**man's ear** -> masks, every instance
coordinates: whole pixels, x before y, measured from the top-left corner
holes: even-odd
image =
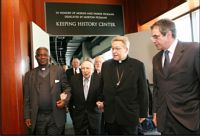
[[[172,33],[173,32],[169,31],[166,33],[167,37],[172,37]]]
[[[127,54],[129,51],[129,49],[127,47],[126,50]]]

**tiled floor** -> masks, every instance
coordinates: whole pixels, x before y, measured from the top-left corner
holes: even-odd
[[[149,131],[144,133],[144,135],[162,135],[156,130],[152,130],[154,131]]]

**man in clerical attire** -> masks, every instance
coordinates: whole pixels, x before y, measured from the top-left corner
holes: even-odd
[[[102,101],[99,101],[96,103],[99,109],[104,110],[105,119],[106,125],[106,129],[110,135],[115,135],[126,134],[137,135],[137,125],[141,122],[147,117],[148,113],[148,94],[146,78],[145,73],[144,64],[138,60],[129,57],[128,55],[130,43],[127,37],[123,36],[116,36],[111,40],[112,48],[112,54],[113,58],[103,63],[101,73],[101,82],[100,86],[102,91],[103,97]]]

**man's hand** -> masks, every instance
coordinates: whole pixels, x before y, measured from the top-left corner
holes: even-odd
[[[157,120],[156,113],[154,113],[153,118],[152,120],[155,126],[156,128],[157,126]]]
[[[96,104],[98,108],[101,112],[104,112],[104,106],[103,102],[99,101],[97,101]]]
[[[145,119],[146,118],[139,118],[139,123],[142,123]]]
[[[67,98],[67,94],[68,93],[64,92],[60,94],[60,98],[61,100],[65,100]]]
[[[65,103],[64,100],[58,100],[56,103],[57,107],[60,108],[64,108],[65,107]]]
[[[29,129],[31,126],[31,119],[26,119],[25,122],[26,125]]]

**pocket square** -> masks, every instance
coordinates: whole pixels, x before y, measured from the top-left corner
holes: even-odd
[[[55,83],[61,82],[59,80],[55,80]]]

